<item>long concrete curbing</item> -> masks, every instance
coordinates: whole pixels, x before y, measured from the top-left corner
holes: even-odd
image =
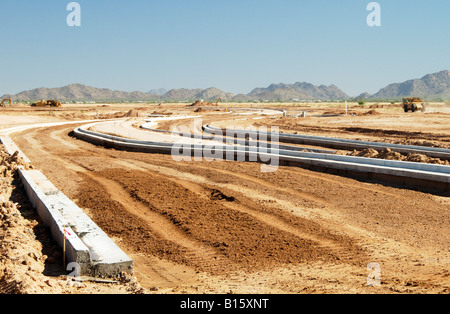
[[[23,167],[19,167],[18,173],[25,190],[32,205],[36,210],[45,225],[50,228],[52,236],[61,248],[65,247],[65,257],[67,263],[75,263],[80,276],[87,276],[109,278],[116,278],[124,274],[134,274],[134,261],[124,253],[106,233],[98,226],[72,201],[60,191],[38,170],[27,170]],[[69,123],[54,123],[12,128],[7,130],[2,130],[0,140],[10,155],[19,152],[19,156],[23,158],[26,163],[31,161],[24,155],[7,134],[37,127],[46,127],[69,124],[76,124],[72,122]],[[75,123],[93,122],[91,120]]]
[[[61,212],[55,206],[50,198],[50,194],[44,193],[33,178],[33,176],[40,175],[35,171],[27,171],[20,167],[19,172],[20,177],[30,201],[44,223],[51,231],[53,237],[61,248],[64,246],[64,230],[66,229],[67,240],[65,244],[66,248],[66,258],[69,263],[76,262],[81,268],[81,273],[86,274],[90,267],[90,261],[89,250],[69,225],[68,221],[63,216]]]
[[[295,134],[278,134],[276,135],[280,142],[296,144],[318,145],[331,148],[340,149],[363,149],[367,148],[380,149],[384,149],[388,148],[394,151],[402,153],[418,153],[437,158],[450,159],[450,150],[443,148],[396,144],[377,142],[364,141],[345,139],[333,138]],[[232,132],[239,136],[246,135],[252,135],[256,137],[263,136],[270,139],[271,133],[251,130],[234,130],[233,128]],[[218,134],[226,132],[225,130],[207,125],[203,127],[203,131],[209,133],[216,133]]]
[[[220,145],[192,145],[183,147],[190,151],[185,155],[194,156],[203,156],[204,151],[215,151],[214,156],[221,156],[226,159],[231,156],[238,156],[242,158],[233,160],[264,162],[264,161],[278,159],[281,166],[282,165],[310,167],[322,169],[330,169],[345,174],[354,174],[361,173],[366,174],[368,178],[376,178],[391,181],[398,181],[397,179],[406,184],[420,185],[424,188],[428,187],[446,191],[450,191],[450,167],[439,165],[358,157],[344,156],[333,154],[302,152],[270,148],[253,148],[246,146]],[[74,130],[74,136],[94,144],[117,149],[152,153],[171,154],[175,144],[133,140],[86,130],[86,127],[81,127]]]
[[[55,187],[40,171],[34,170],[25,170],[19,167],[19,173],[28,196],[32,204],[36,209],[44,223],[49,227],[54,238],[61,247],[66,246],[66,259],[68,263],[77,263],[80,267],[81,275],[85,275],[97,277],[119,277],[122,273],[133,274],[134,263],[99,227],[74,203]],[[64,244],[64,234],[67,239]]]
[[[154,132],[175,135],[186,138],[198,139],[203,140],[210,140],[221,141],[224,143],[230,143],[247,146],[254,147],[262,145],[260,141],[256,142],[251,139],[241,139],[232,137],[222,136],[217,134],[209,136],[205,134],[198,134],[178,132],[154,129],[154,125],[145,123],[146,124],[141,125],[141,128],[149,131]],[[281,145],[277,143],[278,149],[285,151],[306,151],[318,153],[324,153],[333,154],[337,151],[330,150],[309,148],[297,146]],[[271,143],[266,142],[264,145],[270,148]]]

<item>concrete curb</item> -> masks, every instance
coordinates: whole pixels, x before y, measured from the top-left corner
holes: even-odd
[[[46,226],[50,228],[53,237],[60,247],[63,247],[64,235],[64,227],[68,232],[66,246],[66,258],[68,263],[74,262],[79,264],[81,268],[81,271],[84,275],[90,267],[90,263],[89,250],[83,243],[69,225],[60,212],[54,205],[44,192],[39,188],[37,184],[32,178],[32,172],[24,170],[23,167],[19,167],[19,175],[23,184],[30,201],[36,210]]]
[[[222,156],[226,161],[231,156],[235,158],[239,156],[243,158],[233,160],[267,163],[263,161],[278,159],[280,165],[284,165],[336,170],[346,174],[365,174],[370,178],[377,178],[391,181],[392,178],[400,178],[405,183],[411,183],[423,184],[441,190],[450,191],[450,167],[448,166],[378,159],[337,155],[333,154],[313,153],[265,148],[254,148],[224,145],[193,145],[189,147],[184,145],[190,151],[183,156],[203,156],[203,151],[216,151],[215,156]],[[74,130],[75,136],[94,144],[117,149],[152,153],[171,154],[175,144],[149,142],[132,140],[85,130],[83,126]]]
[[[212,136],[207,136],[204,134],[197,134],[178,132],[168,131],[151,128],[155,125],[149,124],[143,124],[140,128],[153,132],[175,135],[182,137],[189,138],[205,140],[212,140],[221,141],[224,143],[228,143],[232,142],[234,144],[255,147],[261,145],[255,141],[242,139],[235,139],[237,138],[216,135]],[[306,151],[318,153],[326,153],[331,154],[336,153],[336,151],[320,149],[315,149],[303,147],[296,146],[282,145],[277,145],[280,150],[284,150],[289,151],[289,150],[296,151]],[[265,143],[266,147],[270,147],[270,143]]]
[[[18,173],[25,190],[31,203],[46,226],[50,228],[52,236],[61,248],[65,245],[66,251],[66,263],[78,263],[80,276],[87,276],[109,278],[117,278],[124,274],[134,274],[134,261],[127,256],[78,206],[60,191],[38,170],[26,170],[19,166]],[[32,128],[30,125],[2,131],[0,139],[9,154],[14,154],[17,150],[25,162],[30,162],[7,134]],[[56,123],[33,126],[36,127],[48,127],[66,124],[76,124],[72,123]],[[66,241],[63,240],[66,229]]]
[[[450,160],[450,149],[430,147],[394,144],[378,142],[362,141],[346,139],[331,138],[305,135],[291,134],[277,134],[279,141],[282,142],[296,144],[318,145],[336,149],[355,149],[359,150],[367,148],[371,148],[380,150],[388,148],[399,153],[417,153],[429,156],[430,157],[446,159]],[[251,130],[233,130],[232,131],[241,136],[249,134],[255,136],[261,135],[270,139],[271,133]],[[207,125],[202,128],[206,133],[222,133],[226,132],[225,130]]]
[[[32,204],[36,209],[43,222],[49,227],[54,238],[61,247],[63,247],[64,235],[64,230],[68,231],[66,243],[66,259],[68,263],[75,262],[81,267],[81,275],[97,277],[119,277],[122,273],[133,274],[134,263],[89,217],[74,203],[55,187],[40,171],[34,170],[25,170],[19,167],[19,174],[23,183],[28,196]]]

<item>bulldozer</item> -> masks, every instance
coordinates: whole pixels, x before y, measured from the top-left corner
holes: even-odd
[[[9,102],[9,106],[13,105],[12,104],[12,99],[10,98],[6,98],[5,100],[4,98],[0,104],[0,107],[6,107],[6,104],[5,103]]]
[[[41,100],[35,103],[31,104],[32,107],[61,107],[61,102],[54,100]]]
[[[48,100],[47,102],[47,106],[52,107],[59,107],[63,106],[61,104],[61,102],[54,100]]]
[[[423,112],[425,112],[426,108],[425,109],[425,104],[421,98],[415,97],[411,97],[413,98],[403,98],[403,103],[404,111],[407,112],[411,110],[413,112],[420,110]]]

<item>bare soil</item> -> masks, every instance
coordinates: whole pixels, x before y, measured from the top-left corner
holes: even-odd
[[[32,162],[34,167],[41,170],[56,186],[79,205],[135,262],[135,279],[115,285],[85,282],[81,288],[68,288],[63,275],[57,271],[51,278],[44,270],[52,265],[45,253],[49,242],[40,242],[31,235],[25,239],[24,246],[15,248],[22,254],[35,252],[35,263],[26,266],[29,273],[22,271],[22,260],[13,258],[14,253],[5,247],[9,238],[1,238],[2,252],[2,281],[7,292],[92,293],[116,292],[125,293],[342,293],[387,294],[410,293],[425,294],[450,292],[450,197],[424,193],[397,186],[390,186],[298,168],[282,167],[273,173],[262,173],[258,164],[238,162],[174,162],[170,156],[116,151],[95,146],[73,138],[69,135],[75,126],[61,126],[43,129],[34,129],[11,135],[14,141]],[[235,116],[204,115],[205,122],[238,126],[278,124],[284,131],[362,138],[403,140],[406,134],[410,140],[429,141],[441,146],[450,144],[450,129],[443,122],[446,115],[404,116],[377,107],[378,114],[360,115],[341,118],[322,117],[286,120],[269,118],[261,120],[240,120]],[[18,217],[26,220],[21,228],[4,227],[11,237],[21,237],[23,227],[34,230],[40,221],[29,212]],[[374,262],[381,266],[381,285],[372,287],[367,284],[368,264]],[[29,289],[7,290],[19,285],[9,278],[13,272],[24,282],[32,276],[41,284]],[[10,189],[23,196],[20,186],[10,177],[1,193],[7,200],[11,199]],[[400,132],[396,134],[380,133],[376,126],[396,122],[400,122],[382,130]],[[168,129],[190,122],[173,121],[161,124]],[[168,106],[163,110],[186,113],[185,108]],[[350,127],[372,129],[372,134],[349,129]],[[161,110],[160,106],[146,108],[149,113]]]

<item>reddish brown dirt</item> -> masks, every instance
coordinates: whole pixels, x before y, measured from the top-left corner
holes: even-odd
[[[122,152],[100,148],[69,137],[69,132],[74,128],[65,126],[39,130],[32,130],[14,135],[13,139],[32,161],[34,166],[42,170],[56,186],[80,205],[136,262],[136,275],[141,285],[148,289],[157,286],[159,292],[222,293],[228,292],[247,293],[449,293],[449,198],[398,188],[385,186],[297,168],[282,167],[274,173],[262,173],[258,164],[235,162],[175,162],[168,156]],[[366,279],[370,272],[366,267],[372,261],[381,265],[382,283],[380,287],[368,287]]]
[[[291,118],[267,119],[255,121],[254,126],[278,126],[281,132],[299,134],[308,134],[331,137],[338,137],[385,142],[397,144],[450,148],[450,130],[448,126],[450,115],[446,114],[420,114],[416,116],[400,115],[383,115],[378,113],[374,114],[370,111],[365,113],[360,113],[355,117],[350,116],[346,117],[316,118],[305,119]],[[365,120],[367,116],[374,116],[369,120]]]
[[[138,293],[142,288],[133,280],[128,279],[120,284],[93,284],[89,281],[74,284],[64,275],[62,263],[62,251],[55,243],[48,228],[44,225],[30,203],[18,178],[17,167],[20,166],[31,170],[31,165],[24,162],[17,154],[9,155],[0,144],[0,274],[0,294],[63,294],[92,293],[96,294],[103,293]]]
[[[347,155],[361,157],[382,159],[414,162],[435,164],[444,165],[450,165],[450,161],[446,160],[442,160],[438,158],[433,158],[422,154],[412,153],[408,154],[404,154],[397,152],[395,152],[388,148],[380,151],[373,149],[369,148],[361,151],[353,151]]]

